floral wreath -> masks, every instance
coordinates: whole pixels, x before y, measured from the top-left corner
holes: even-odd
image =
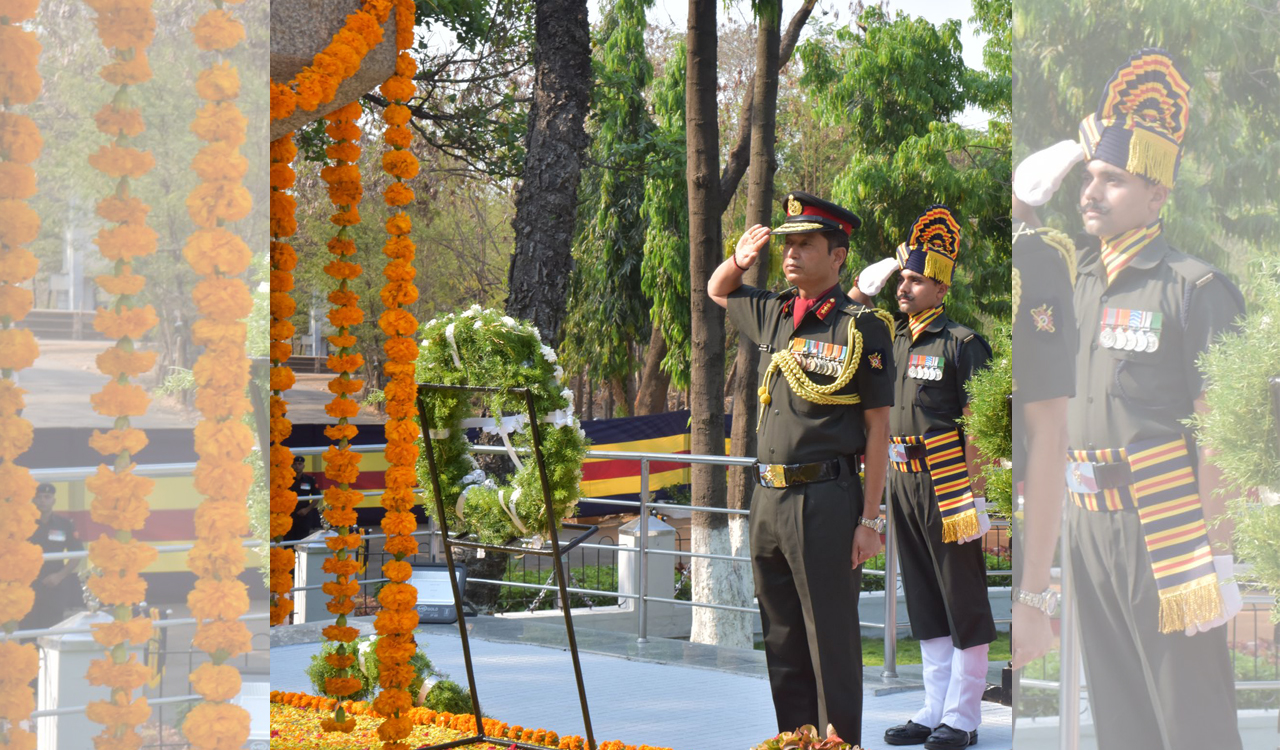
[[[538,328],[475,304],[466,311],[431,320],[422,327],[423,339],[417,363],[418,382],[496,387],[504,392],[484,396],[491,417],[464,420],[471,410],[469,393],[428,389],[423,391],[448,526],[471,533],[482,544],[505,544],[514,538],[531,538],[537,548],[552,526],[573,513],[580,494],[580,482],[587,441],[572,410],[573,391],[562,386],[563,372],[552,349],[542,343]],[[501,437],[517,470],[510,485],[500,486],[480,469],[468,450],[465,429],[476,426]],[[525,398],[507,390],[521,387],[532,390],[535,413],[544,424],[540,434],[548,482],[551,490],[554,519],[548,519],[536,461],[529,455],[522,461],[517,450],[533,446]],[[425,451],[416,465],[428,512],[433,518],[437,510]]]

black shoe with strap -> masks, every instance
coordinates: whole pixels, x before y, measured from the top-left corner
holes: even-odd
[[[924,750],[962,750],[977,742],[977,730],[968,732],[954,728],[944,723],[934,730],[924,741]]]
[[[893,745],[918,745],[923,743],[930,737],[934,730],[931,728],[908,720],[906,724],[895,726],[886,730],[884,738],[886,743]]]

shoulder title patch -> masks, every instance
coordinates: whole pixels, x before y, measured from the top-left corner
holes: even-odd
[[[871,367],[878,370],[883,369],[883,356],[881,352],[878,351],[868,354],[868,361]]]

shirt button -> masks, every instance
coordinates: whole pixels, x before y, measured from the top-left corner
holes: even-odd
[[[1087,446],[1090,450],[1096,448],[1096,444],[1093,442],[1089,442],[1088,441]]]
[[[771,448],[770,451],[771,455],[772,454],[776,452],[774,448]]]
[[[1109,300],[1109,296],[1104,294],[1100,298],[1101,303],[1105,303]]]
[[[773,413],[776,415],[779,414],[779,410],[775,409]]]

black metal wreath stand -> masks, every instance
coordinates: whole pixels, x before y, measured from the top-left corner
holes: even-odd
[[[551,491],[543,456],[539,423],[531,391],[526,388],[503,389],[487,387],[418,383],[418,407],[436,506],[436,514],[449,573],[467,677],[477,732],[474,736],[439,744],[421,747],[417,750],[436,750],[490,743],[527,750],[547,750],[544,746],[486,736],[478,696],[468,635],[452,549],[455,547],[551,557],[558,586],[586,735],[586,750],[596,749],[575,633],[570,610],[563,556],[593,534],[597,527],[579,524],[562,524],[566,527],[583,531],[563,547],[554,521],[549,526],[550,549],[531,549],[510,545],[491,545],[465,540],[466,533],[450,539],[443,504],[438,468],[434,455],[429,418],[425,405],[424,395],[430,391],[448,390],[475,393],[503,393],[524,396],[530,424],[534,456],[537,464],[548,519],[555,520]]]

